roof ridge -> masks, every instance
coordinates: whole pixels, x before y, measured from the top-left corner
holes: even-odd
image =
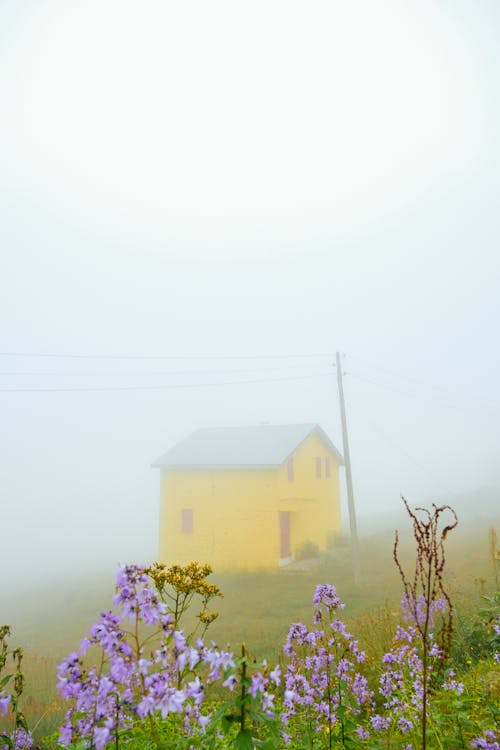
[[[154,467],[233,466],[280,466],[316,429],[339,463],[343,462],[342,456],[317,422],[271,425],[249,425],[218,427],[203,427],[191,433],[152,463]]]

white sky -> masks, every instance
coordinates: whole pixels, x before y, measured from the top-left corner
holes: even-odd
[[[149,463],[197,426],[270,422],[319,421],[341,448],[333,359],[336,348],[346,353],[346,392],[357,503],[362,514],[396,509],[401,491],[417,503],[500,483],[498,464],[499,374],[499,133],[500,6],[493,0],[349,1],[103,0],[80,2],[4,0],[0,10],[0,427],[1,556],[23,559],[19,572],[156,556],[158,478]],[[205,355],[180,359],[105,359],[122,353],[140,355]],[[15,353],[98,354],[97,358],[4,356]],[[78,391],[73,389],[162,386],[151,390]],[[268,381],[245,384],[199,386],[245,380]],[[269,358],[291,353],[327,356]]]

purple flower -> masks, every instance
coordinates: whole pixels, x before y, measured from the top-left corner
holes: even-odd
[[[0,712],[4,717],[8,711],[8,707],[11,700],[11,695],[3,692],[0,692]]]
[[[371,717],[371,723],[374,730],[379,732],[384,730],[388,728],[390,723],[389,719],[383,717],[378,714],[374,715],[376,716]]]
[[[233,674],[231,674],[222,684],[223,687],[227,687],[231,691],[233,691],[237,684],[237,677]]]
[[[313,604],[315,608],[313,616],[313,622],[318,625],[322,618],[321,607],[325,607],[330,616],[334,610],[342,609],[346,606],[341,601],[337,594],[335,586],[328,584],[319,584],[316,588],[313,598]]]
[[[494,732],[490,730],[486,730],[482,737],[478,737],[474,739],[471,743],[471,747],[475,748],[479,748],[482,750],[500,750],[500,745],[498,741],[498,735]]]
[[[409,595],[405,595],[402,599],[401,604],[404,620],[407,622],[412,622],[419,626],[423,626],[427,618],[431,627],[434,623],[434,618],[437,613],[443,613],[447,611],[449,605],[443,597],[429,602],[426,600],[425,596],[421,595],[415,598]]]
[[[256,673],[251,676],[251,684],[248,691],[255,699],[257,692],[264,693],[266,684],[269,681],[259,672]]]
[[[350,669],[352,665],[347,659],[344,658],[339,660],[337,667],[337,674],[339,678],[343,679],[347,676]]]
[[[11,736],[13,746],[13,750],[28,750],[32,747],[34,742],[31,734],[22,728],[17,728]]]
[[[107,743],[111,738],[111,734],[110,729],[106,726],[101,727],[95,727],[94,732],[94,743],[97,750],[101,750]]]
[[[204,715],[200,714],[198,717],[198,723],[202,729],[202,733],[205,734],[207,725],[208,725],[211,719],[211,715]]]
[[[274,716],[274,695],[267,692],[262,693],[262,710],[266,712],[270,716]]]
[[[92,645],[92,641],[88,638],[86,637],[81,640],[80,645],[80,654],[84,655],[90,648]]]
[[[447,678],[443,684],[443,688],[447,690],[455,692],[458,694],[462,694],[464,691],[464,684],[454,679],[455,675],[454,671],[450,670]]]
[[[404,735],[413,729],[413,724],[410,720],[405,717],[400,717],[397,723]]]
[[[292,623],[290,626],[286,642],[284,648],[284,650],[287,655],[291,655],[293,651],[293,644],[296,643],[301,646],[304,643],[308,633],[307,627],[301,623]]]
[[[276,665],[276,666],[273,671],[270,672],[270,677],[276,686],[279,686],[281,681],[281,669],[279,665]]]
[[[355,730],[357,735],[360,740],[365,740],[369,739],[370,735],[371,734],[360,725]]]
[[[60,729],[59,738],[60,743],[67,746],[71,744],[73,737],[73,727],[71,723],[71,715],[72,713],[71,710],[66,714],[66,720]]]
[[[313,628],[309,629],[304,623],[292,623],[283,649],[289,658],[285,674],[284,712],[280,719],[287,725],[295,715],[299,724],[305,723],[329,731],[336,722],[340,711],[358,715],[372,703],[372,694],[368,688],[366,679],[357,670],[357,664],[364,662],[365,656],[341,620],[337,619],[338,610],[344,608],[333,585],[317,585],[314,597]]]
[[[218,679],[220,673],[236,666],[231,653],[205,647],[201,639],[197,641],[198,649],[188,646],[184,634],[173,630],[172,622],[143,568],[136,566],[124,566],[118,572],[115,602],[121,609],[120,615],[109,612],[101,613],[98,621],[91,626],[88,637],[81,642],[79,653],[74,652],[58,665],[58,687],[61,694],[72,703],[60,732],[60,741],[67,745],[82,740],[100,750],[111,741],[116,731],[129,728],[139,719],[158,713],[164,718],[171,713],[182,713],[185,732],[192,733],[195,727],[202,731],[207,720],[201,719],[199,707],[204,701],[205,694],[200,678],[195,672],[198,665],[207,664],[210,670],[208,681]],[[99,669],[86,667],[83,658],[91,645],[100,648],[102,653]],[[153,645],[145,652],[143,645],[152,640]],[[147,629],[141,645],[141,629],[145,626]],[[133,619],[134,627],[126,625],[127,618]]]
[[[173,637],[175,648],[180,651],[186,648],[186,640],[182,632],[183,631],[174,631],[173,633]]]

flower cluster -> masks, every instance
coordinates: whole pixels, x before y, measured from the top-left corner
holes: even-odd
[[[406,593],[401,600],[401,605],[404,621],[412,623],[419,628],[425,628],[427,619],[427,627],[432,628],[439,613],[446,613],[448,608],[448,602],[442,597],[428,601],[424,595],[413,596],[413,595]]]
[[[421,718],[427,715],[439,719],[433,698],[444,690],[460,695],[465,689],[452,670],[445,671],[446,644],[439,638],[440,628],[450,609],[449,600],[416,598],[407,588],[402,603],[402,624],[397,627],[391,648],[382,658],[376,713],[373,693],[364,674],[365,655],[338,614],[344,607],[333,584],[318,585],[314,593],[312,626],[298,622],[291,624],[284,647],[285,665],[272,668],[251,659],[243,645],[240,658],[179,629],[177,616],[188,601],[174,594],[175,614],[169,608],[165,585],[174,586],[181,596],[190,591],[197,569],[191,568],[187,577],[174,569],[171,580],[154,581],[148,568],[125,566],[118,573],[115,599],[117,612],[103,612],[77,650],[58,666],[58,687],[62,696],[72,703],[60,732],[60,741],[66,746],[82,740],[88,748],[100,750],[133,727],[146,727],[152,742],[162,748],[159,722],[168,719],[169,726],[182,733],[191,747],[215,746],[224,732],[236,746],[251,747],[270,741],[280,747],[282,741],[355,748],[364,740],[384,741],[372,733],[384,733],[401,741],[403,750],[410,750],[426,730]],[[498,735],[478,723],[471,746],[480,750],[500,750]],[[29,750],[31,737],[20,732],[12,740],[12,750]],[[9,695],[0,691],[0,715],[9,711]],[[217,709],[211,714],[210,687],[216,685]],[[221,698],[224,690],[230,699]],[[499,621],[494,624],[498,635]]]
[[[200,709],[204,699],[204,686],[196,671],[204,668],[205,684],[217,680],[235,665],[232,655],[213,647],[208,649],[200,639],[195,647],[188,644],[182,632],[174,630],[171,616],[150,583],[144,568],[137,566],[124,566],[118,573],[115,603],[120,609],[119,614],[103,613],[80,644],[80,650],[71,654],[58,666],[58,688],[62,696],[74,703],[66,715],[60,734],[60,741],[67,746],[81,737],[99,750],[115,737],[118,731],[132,727],[136,721],[159,714],[163,718],[172,713],[183,715],[186,729],[197,727],[203,730],[207,722]],[[97,651],[98,656],[88,668],[84,662],[84,657]],[[141,641],[139,635],[141,625],[148,626],[147,636]]]
[[[157,562],[144,570],[151,579],[162,601],[169,603],[174,616],[174,624],[177,629],[184,612],[189,609],[195,595],[201,599],[201,608],[196,616],[202,628],[202,635],[211,623],[218,617],[218,612],[207,607],[212,599],[224,596],[215,584],[207,582],[207,577],[213,572],[210,565],[191,562],[187,566],[174,565],[168,568],[162,563]]]
[[[58,688],[61,695],[72,702],[60,731],[60,741],[67,746],[82,738],[91,747],[101,750],[121,732],[147,720],[154,736],[155,719],[177,714],[187,735],[204,734],[211,719],[210,714],[202,711],[207,686],[222,680],[222,686],[233,691],[242,677],[232,653],[218,649],[214,643],[208,648],[200,637],[195,643],[174,627],[174,621],[146,569],[138,566],[125,566],[119,570],[114,602],[120,611],[101,613],[99,620],[91,626],[87,637],[82,640],[79,650],[71,654],[58,665]],[[256,709],[269,717],[274,716],[274,694],[269,690],[280,682],[279,666],[269,672],[266,667],[263,671],[253,670],[245,689],[255,702]]]
[[[387,714],[384,718],[378,714],[371,718],[371,724],[376,731],[384,731],[395,723],[402,734],[410,733],[418,724],[423,708],[425,696],[428,704],[429,687],[443,660],[443,650],[436,642],[433,631],[436,615],[447,610],[447,601],[440,599],[427,603],[423,597],[411,598],[405,595],[401,603],[404,625],[397,626],[392,648],[382,657],[383,671],[379,679],[379,692],[383,699]],[[463,684],[454,679],[456,674],[450,670],[441,687],[459,694],[463,692]],[[425,626],[426,638],[427,662],[425,674],[422,651],[422,631]],[[427,690],[423,691],[426,684]]]
[[[482,750],[500,750],[499,735],[492,731],[488,730],[483,733],[483,736],[478,737],[474,739],[471,743],[471,747],[475,748],[479,748]]]
[[[270,672],[264,660],[262,671],[254,671],[250,679],[250,684],[248,688],[248,693],[255,700],[259,700],[259,707],[270,717],[275,717],[275,693],[270,691],[281,685],[281,668],[277,664]]]
[[[34,741],[31,733],[27,730],[19,726],[12,734],[10,738],[11,745],[10,746],[10,750],[29,750],[33,747]],[[8,746],[6,745],[3,747],[7,750]]]
[[[288,724],[292,717],[305,718],[307,724],[331,734],[336,725],[345,726],[347,717],[358,716],[364,708],[369,708],[373,697],[366,679],[357,668],[365,659],[365,654],[358,647],[357,641],[347,632],[345,624],[336,615],[343,607],[334,585],[318,585],[313,598],[314,609],[313,622],[318,627],[311,629],[301,623],[291,624],[284,648],[288,661],[285,676],[285,685],[283,723]],[[364,739],[367,735],[366,730],[357,731],[358,738]]]
[[[461,695],[464,691],[464,683],[460,682],[455,679],[456,675],[455,670],[449,670],[446,678],[443,684],[443,688],[449,691],[454,692],[458,695]]]

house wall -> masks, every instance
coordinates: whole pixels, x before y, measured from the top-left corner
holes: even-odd
[[[326,549],[333,539],[340,531],[340,497],[339,468],[334,456],[329,449],[314,432],[293,454],[293,481],[289,479],[289,469],[286,461],[278,470],[277,485],[280,509],[291,511],[291,539],[292,555],[297,556],[303,544],[308,541],[318,546],[320,550]],[[326,458],[329,464],[330,478],[326,478]],[[317,459],[319,460],[320,476],[317,476]]]
[[[279,536],[277,531],[276,488],[276,470],[164,471],[162,478],[160,518],[160,560],[168,564],[186,564],[193,560],[210,563],[215,570],[277,567],[279,556]],[[193,529],[191,533],[182,533],[182,509],[192,509]]]
[[[324,550],[332,536],[340,531],[339,473],[334,457],[322,441],[313,433],[293,454],[293,481],[289,481],[287,462],[277,469],[213,470],[167,470],[162,472],[160,514],[160,560],[169,565],[174,563],[185,564],[193,560],[210,563],[215,570],[276,569],[280,563],[280,512],[289,512],[291,553],[295,557],[307,540]],[[325,479],[325,457],[330,459],[331,478]],[[321,478],[316,478],[316,457],[321,458]],[[185,519],[192,516],[192,529],[185,520],[183,532],[183,510]]]

